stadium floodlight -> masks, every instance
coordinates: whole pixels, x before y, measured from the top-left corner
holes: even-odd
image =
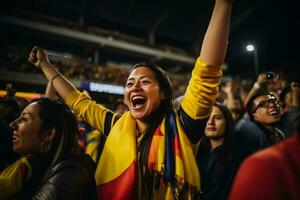
[[[251,44],[250,44],[246,46],[247,51],[250,51],[251,52],[255,50],[255,47]]]
[[[253,54],[254,63],[254,67],[256,78],[259,74],[259,71],[258,58],[257,46],[256,46],[252,44],[248,44],[246,47],[247,51],[252,52]]]

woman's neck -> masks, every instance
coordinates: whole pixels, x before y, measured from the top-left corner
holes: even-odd
[[[137,128],[138,132],[138,134],[142,134],[146,132],[146,130],[152,127],[152,128],[156,128],[162,121],[164,116],[166,114],[158,111],[151,114],[151,115],[144,119],[136,119]]]
[[[149,123],[144,121],[138,120],[136,120],[138,135],[139,135],[145,132],[147,129],[149,125]]]
[[[224,139],[222,138],[220,139],[215,139],[217,140],[211,139],[210,140],[211,150],[212,150],[222,145],[224,141]]]

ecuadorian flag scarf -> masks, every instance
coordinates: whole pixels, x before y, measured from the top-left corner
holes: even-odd
[[[184,132],[177,114],[170,112],[167,115],[154,133],[151,143],[148,160],[148,170],[153,173],[161,175],[166,188],[164,199],[176,199],[181,198],[188,199],[192,199],[200,192],[200,177],[190,142]],[[120,118],[112,128],[106,142],[96,170],[96,180],[98,195],[98,199],[133,199],[135,195],[133,193],[137,178],[137,155],[136,122],[131,116],[128,111]]]

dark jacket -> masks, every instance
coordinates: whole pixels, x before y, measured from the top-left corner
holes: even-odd
[[[234,156],[233,152],[226,156],[226,160],[222,161],[222,152],[225,145],[222,145],[209,152],[207,151],[198,151],[197,156],[197,164],[199,169],[201,181],[201,200],[223,200],[227,199],[235,174],[237,170],[238,164]]]
[[[38,190],[34,191],[30,191],[30,188],[27,187],[25,193],[21,191],[21,196],[18,195],[18,199],[25,199],[48,200],[57,200],[61,199],[64,200],[97,199],[96,186],[94,177],[95,173],[95,164],[89,156],[85,155],[82,155],[77,157],[77,156],[67,160],[62,161],[48,171]],[[31,192],[35,192],[33,194],[30,195]]]
[[[292,136],[296,131],[296,128],[299,122],[300,116],[300,108],[299,106],[297,107],[292,107],[288,108],[287,112],[284,113],[280,122],[278,126],[285,134],[288,137]]]
[[[236,125],[236,130],[233,142],[236,155],[236,156],[240,163],[248,156],[256,152],[257,151],[264,149],[272,145],[277,142],[272,141],[270,137],[272,133],[261,125],[257,123],[255,123],[251,121],[245,121]],[[286,137],[282,132],[282,131],[276,128],[273,129],[279,134],[280,140],[282,140]]]

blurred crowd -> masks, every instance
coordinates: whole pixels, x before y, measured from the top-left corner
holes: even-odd
[[[52,58],[53,64],[57,66],[61,73],[68,78],[83,81],[90,82],[88,81],[95,82],[104,83],[116,85],[124,85],[131,66],[131,64],[126,64],[118,63],[109,60],[101,62],[100,64],[94,64],[90,62],[86,59],[79,57],[69,58],[57,57],[53,56]],[[25,73],[39,73],[39,71],[31,66],[27,61],[28,53],[28,49],[23,47],[19,47],[9,46],[9,47],[2,49],[0,53],[1,61],[0,68],[3,70]],[[173,86],[175,89],[175,96],[179,96],[184,93],[186,87],[188,83],[189,77],[188,75],[180,75],[172,73],[169,73]]]

